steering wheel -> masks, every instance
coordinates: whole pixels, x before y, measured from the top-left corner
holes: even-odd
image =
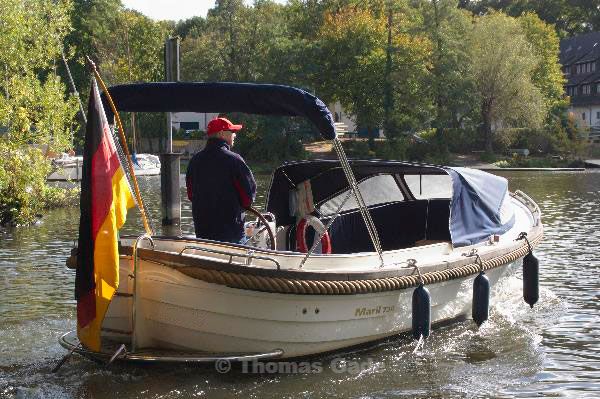
[[[246,210],[255,215],[264,226],[266,229],[268,233],[270,241],[270,248],[271,250],[275,250],[275,236],[274,232],[265,217],[257,210],[251,206],[250,206],[246,208]]]

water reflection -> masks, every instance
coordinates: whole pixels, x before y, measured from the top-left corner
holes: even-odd
[[[79,209],[63,209],[51,212],[38,226],[0,232],[0,396],[23,397],[199,397],[402,397],[412,398],[515,397],[597,397],[600,387],[599,279],[600,263],[597,253],[600,227],[600,173],[506,173],[512,190],[521,189],[537,200],[542,209],[545,226],[545,239],[537,251],[541,262],[541,289],[539,302],[532,311],[521,299],[521,282],[519,274],[506,279],[496,288],[489,321],[479,331],[470,320],[436,330],[422,350],[413,353],[414,343],[404,338],[356,353],[313,358],[324,365],[322,374],[245,374],[238,368],[227,374],[219,374],[211,367],[140,367],[116,366],[108,370],[76,357],[56,374],[50,373],[51,366],[66,352],[55,341],[62,332],[74,328],[73,272],[63,267],[78,229]],[[159,178],[140,176],[140,186],[156,229],[160,233]],[[340,355],[370,365],[358,373],[338,373],[327,366]],[[191,208],[182,188],[182,231],[192,234]],[[130,217],[124,232],[136,234],[143,230],[136,210]],[[268,181],[263,176],[258,184],[264,194]]]

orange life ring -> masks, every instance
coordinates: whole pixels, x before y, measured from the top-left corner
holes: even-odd
[[[307,215],[298,222],[296,229],[296,236],[297,250],[301,252],[307,253],[308,249],[306,241],[306,230],[308,225],[314,228],[317,234],[322,235],[321,238],[322,254],[331,254],[331,244],[330,237],[323,224],[317,217],[311,215]]]

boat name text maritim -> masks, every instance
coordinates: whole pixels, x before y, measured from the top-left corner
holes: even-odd
[[[396,309],[394,305],[390,306],[383,306],[379,305],[379,306],[372,308],[368,308],[364,307],[355,309],[355,316],[361,317],[366,316],[372,316],[392,312]]]

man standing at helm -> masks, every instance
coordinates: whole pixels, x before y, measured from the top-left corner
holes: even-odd
[[[244,236],[244,211],[254,202],[256,191],[256,184],[251,171],[241,156],[231,151],[237,133],[243,125],[234,125],[228,119],[220,117],[212,120],[208,123],[207,130],[208,140],[204,149],[193,156],[188,166],[186,176],[186,184],[188,197],[191,202],[196,236],[217,241],[239,243]]]

